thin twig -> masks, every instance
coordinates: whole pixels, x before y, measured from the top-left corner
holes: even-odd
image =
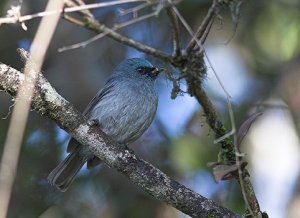
[[[103,32],[85,41],[68,46],[64,46],[64,47],[58,49],[59,52],[63,52],[69,50],[75,49],[77,48],[84,47],[93,42],[100,39],[109,34],[109,32]],[[119,24],[115,24],[113,28],[111,28],[112,31],[116,31],[120,29],[130,25],[138,22],[149,18],[155,16],[157,16],[157,12],[156,11],[149,14],[141,16],[135,19]],[[67,19],[69,21],[77,25],[78,25],[75,19],[75,23],[73,20]]]
[[[209,9],[207,14],[198,28],[195,34],[194,33],[190,42],[189,42],[187,47],[186,49],[186,53],[189,54],[195,46],[197,44],[200,44],[198,43],[197,43],[197,39],[199,39],[204,33],[211,20],[213,20],[216,14],[216,9],[218,5],[218,1],[217,0],[213,0],[213,2],[210,8]],[[202,47],[198,45],[200,48]]]
[[[195,41],[198,45],[203,51],[206,58],[209,64],[213,70],[213,72],[217,80],[225,94],[226,95],[227,103],[230,104],[230,107],[228,107],[229,110],[232,109],[231,103],[230,101],[231,97],[225,88],[223,84],[218,75],[214,69],[212,64],[205,51],[203,44],[196,38],[194,38]],[[173,9],[175,13],[178,17],[179,19],[182,23],[188,32],[192,37],[195,36],[195,35],[192,30],[188,23],[186,21],[175,6],[172,6]]]
[[[181,54],[180,38],[180,34],[179,27],[178,19],[173,9],[174,8],[169,7],[168,9],[167,7],[167,13],[170,19],[171,25],[172,25],[173,39],[174,53],[175,57],[179,57]]]
[[[214,18],[216,17],[213,17],[210,21],[202,36],[200,40],[202,46],[203,45],[204,45],[205,42],[211,30],[211,28],[214,22]],[[203,46],[200,50],[201,53],[203,48]]]
[[[148,0],[119,0],[117,1],[106,2],[96,3],[92,4],[75,6],[75,7],[61,9],[48,11],[41,12],[29,15],[20,16],[20,14],[15,16],[13,15],[8,16],[10,17],[4,17],[0,18],[0,25],[6,23],[18,23],[16,22],[22,23],[29,20],[40,17],[50,16],[56,14],[64,13],[68,13],[86,10],[104,7],[114,6],[123,4],[132,3],[144,2]]]
[[[0,218],[5,218],[7,215],[9,203],[17,169],[18,161],[22,143],[24,133],[31,104],[31,100],[34,92],[34,88],[38,77],[38,72],[40,71],[46,52],[61,14],[56,14],[56,16],[50,17],[44,17],[41,22],[30,49],[32,55],[31,59],[26,61],[24,72],[25,79],[18,89],[16,100],[17,100],[13,111],[6,139],[2,156],[0,168]],[[49,0],[45,12],[56,11],[63,7],[63,2],[60,0]]]
[[[75,24],[79,26],[83,26],[82,27],[86,25],[81,21],[66,14],[65,15],[64,13],[63,18],[70,22]]]
[[[138,12],[139,11],[149,6],[156,4],[156,2],[152,1],[154,2],[147,2],[131,8],[127,9],[120,9],[119,11],[122,16],[125,15],[132,13],[133,13],[133,14],[135,18],[135,14],[136,16]]]
[[[8,112],[5,117],[0,118],[4,120],[8,118],[12,112],[12,109],[15,105],[15,100],[13,104],[9,106],[8,111]]]
[[[123,44],[127,45],[147,54],[149,54],[161,59],[165,61],[172,62],[172,56],[169,55],[157,49],[153,48],[149,46],[136,41],[117,32],[103,24],[101,24],[87,13],[88,12],[82,11],[78,11],[84,18],[86,22],[86,28],[90,29],[100,34],[104,33],[109,37]],[[65,0],[65,4],[69,7],[76,5],[75,3],[69,0]]]
[[[84,6],[85,4],[86,3],[82,0],[76,0],[77,4],[81,6]],[[89,14],[90,17],[94,17],[92,13],[91,14],[90,10],[86,9],[82,11],[86,12],[85,13]]]

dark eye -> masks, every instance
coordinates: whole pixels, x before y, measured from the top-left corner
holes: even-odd
[[[145,73],[146,72],[146,68],[144,67],[141,67],[137,68],[137,71],[140,73]]]

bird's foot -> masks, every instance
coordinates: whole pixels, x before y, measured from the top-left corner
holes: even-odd
[[[87,122],[89,126],[99,126],[99,120],[97,119],[90,119],[92,120],[88,120]]]
[[[134,154],[134,151],[131,149],[126,145],[125,146],[125,150],[127,150],[130,154]]]

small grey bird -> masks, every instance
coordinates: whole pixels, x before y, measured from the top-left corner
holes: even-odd
[[[134,58],[125,60],[118,65],[111,76],[102,89],[97,94],[88,105],[83,114],[90,120],[97,125],[112,139],[125,146],[133,142],[141,136],[150,125],[154,118],[157,109],[158,99],[154,86],[155,80],[159,74],[159,70],[146,60],[138,58]],[[71,138],[69,142],[67,150],[70,154],[49,174],[48,179],[49,183],[55,186],[61,191],[66,191],[83,165],[87,162],[88,169],[102,162],[90,152],[87,147],[81,145],[75,139]]]

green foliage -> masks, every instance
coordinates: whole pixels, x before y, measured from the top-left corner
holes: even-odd
[[[199,169],[206,168],[207,162],[211,161],[213,157],[213,151],[212,146],[205,144],[201,143],[201,139],[198,137],[190,134],[187,134],[174,141],[174,142],[170,151],[170,159],[171,159],[175,169],[182,174],[193,171],[198,171]]]

